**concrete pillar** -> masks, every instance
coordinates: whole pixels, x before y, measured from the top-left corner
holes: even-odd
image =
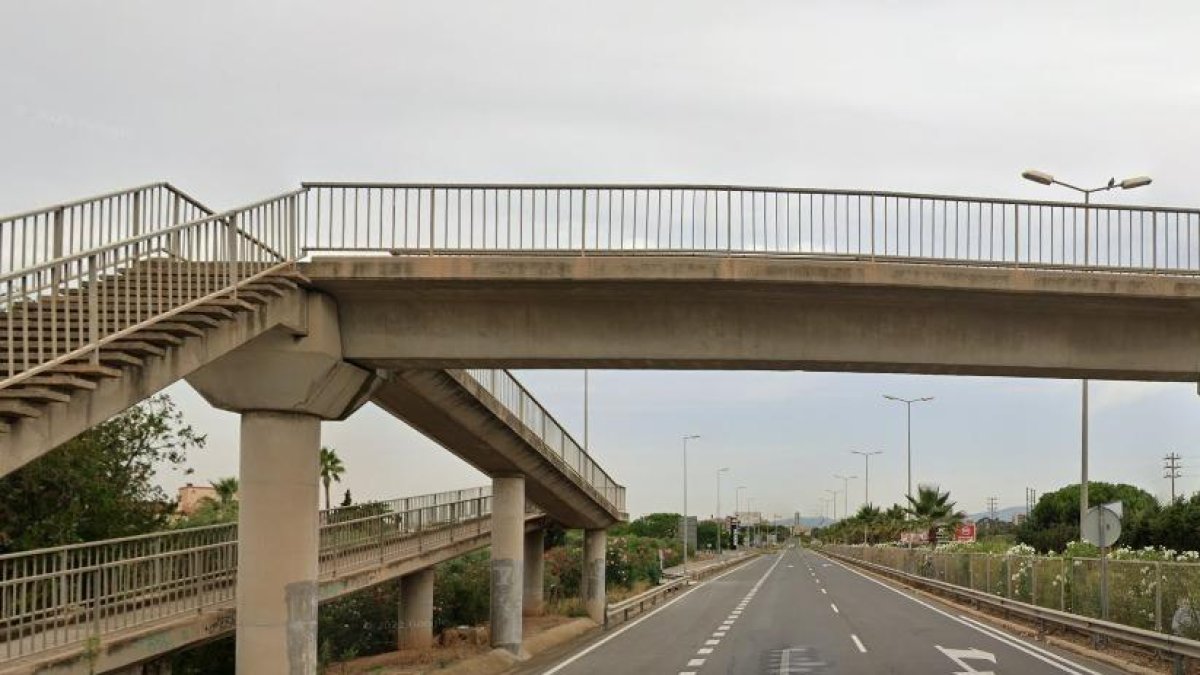
[[[541,615],[544,610],[544,530],[539,529],[525,534],[524,567],[524,586],[523,613],[527,616]]]
[[[606,530],[602,529],[585,530],[583,554],[584,568],[582,577],[583,597],[588,616],[597,622],[603,624],[606,610]]]
[[[428,568],[403,577],[400,582],[400,598],[398,636],[398,649],[425,649],[432,645],[433,633],[434,568]]]
[[[493,477],[491,552],[491,624],[490,629],[492,646],[518,654],[521,648],[523,627],[522,614],[524,539],[525,484],[523,475],[508,475]]]
[[[317,623],[318,527],[320,418],[312,415],[271,411],[255,411],[242,414],[239,490],[239,532],[237,593],[237,663],[239,672],[315,672],[317,655],[316,632]],[[286,670],[276,667],[261,671],[262,664],[280,664],[280,655],[286,655]]]
[[[375,379],[373,373],[343,362],[336,307],[330,298],[311,292],[307,297],[306,325],[264,334],[189,375],[188,382],[215,407],[241,413],[238,576],[236,594],[236,660],[238,673],[246,675],[315,675],[317,668],[317,596],[320,421],[345,418],[368,398]]]

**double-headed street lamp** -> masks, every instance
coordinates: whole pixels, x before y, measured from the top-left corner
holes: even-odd
[[[905,404],[907,409],[907,495],[911,500],[912,496],[912,462],[911,407],[913,403],[926,402],[934,400],[934,397],[925,397],[913,399],[907,399],[885,394],[883,398],[893,401]]]
[[[870,505],[869,492],[869,461],[872,456],[883,454],[883,451],[851,451],[851,454],[860,455],[864,457],[865,464],[864,483],[864,505]]]
[[[682,437],[683,445],[683,520],[682,526],[683,530],[683,572],[686,578],[688,555],[688,532],[689,526],[687,496],[687,444],[689,440],[699,439],[700,435],[686,435]]]
[[[842,493],[844,502],[843,517],[849,517],[848,504],[848,484],[849,480],[859,478],[855,475],[851,475],[849,476],[836,474],[832,477],[843,480],[843,488]]]
[[[716,500],[717,536],[717,553],[719,557],[721,553],[721,538],[724,528],[724,524],[721,517],[720,497],[721,495],[721,475],[729,471],[728,467],[717,469],[717,493]]]
[[[1147,176],[1134,176],[1118,182],[1113,177],[1103,186],[1087,189],[1057,180],[1053,175],[1037,170],[1029,169],[1022,172],[1022,178],[1044,185],[1058,185],[1083,194],[1084,217],[1084,262],[1086,266],[1090,261],[1090,198],[1092,193],[1108,191],[1118,188],[1124,190],[1133,189],[1149,185],[1153,180]],[[1085,378],[1081,382],[1081,479],[1080,502],[1080,528],[1082,533],[1084,521],[1088,508],[1088,439],[1089,380]]]

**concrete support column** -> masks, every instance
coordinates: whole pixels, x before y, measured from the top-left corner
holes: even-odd
[[[584,603],[589,617],[598,623],[603,624],[606,610],[606,529],[585,530],[583,554],[584,564],[582,579]]]
[[[433,622],[434,572],[432,567],[403,577],[400,582],[400,597],[398,639],[398,648],[403,649],[423,649],[431,646],[433,639]]]
[[[493,647],[505,649],[515,654],[521,651],[523,624],[522,618],[524,538],[525,482],[522,474],[493,477],[491,552],[491,643]]]
[[[320,418],[309,414],[271,411],[249,411],[242,414],[239,490],[239,528],[236,639],[238,673],[315,673],[317,665],[317,616],[318,532]]]
[[[267,332],[188,376],[188,382],[216,408],[241,413],[238,574],[236,596],[236,663],[241,675],[314,675],[317,671],[317,602],[320,421],[345,418],[367,399],[375,382],[374,373],[342,361],[338,310],[331,299],[314,292],[306,296],[305,326]]]
[[[523,613],[528,616],[542,615],[544,608],[544,530],[539,529],[525,534],[524,567],[524,586]]]

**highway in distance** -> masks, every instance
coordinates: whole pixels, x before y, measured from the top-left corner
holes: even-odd
[[[611,675],[618,673],[682,675],[712,673],[764,674],[813,673],[947,675],[958,673],[986,673],[1024,675],[1109,675],[1121,671],[1085,658],[1036,644],[975,620],[948,605],[916,597],[830,559],[801,548],[789,548],[778,554],[764,556],[695,587],[652,613],[565,650],[544,654],[525,664],[518,672],[545,675]]]

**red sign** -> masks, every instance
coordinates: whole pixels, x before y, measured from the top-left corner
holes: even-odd
[[[954,541],[959,542],[974,542],[976,539],[976,525],[973,523],[961,523],[955,526]]]

